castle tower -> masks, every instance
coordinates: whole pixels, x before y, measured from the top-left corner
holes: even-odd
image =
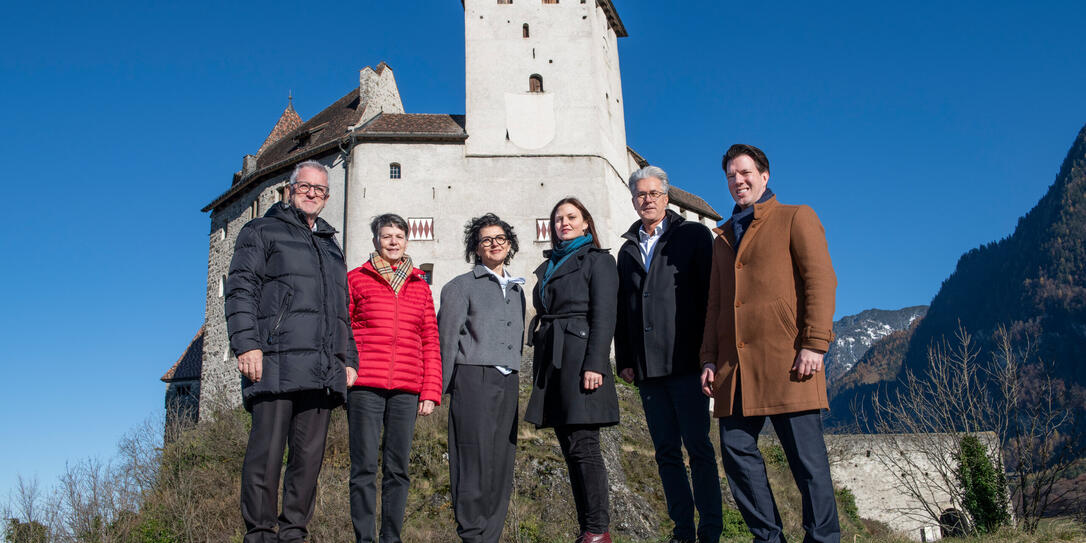
[[[596,156],[606,159],[621,176],[627,173],[627,156],[617,38],[627,34],[611,0],[465,0],[466,102],[466,156]]]

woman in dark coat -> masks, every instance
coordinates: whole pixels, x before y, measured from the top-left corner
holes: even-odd
[[[551,213],[551,250],[543,252],[547,260],[535,270],[538,281],[534,291],[535,316],[531,338],[534,346],[533,389],[524,418],[538,427],[554,427],[568,468],[580,529],[577,543],[610,543],[607,474],[599,444],[600,427],[617,424],[619,417],[613,370],[610,363],[610,348],[615,329],[618,283],[616,262],[607,249],[601,249],[591,215],[577,198],[566,198],[557,203]]]

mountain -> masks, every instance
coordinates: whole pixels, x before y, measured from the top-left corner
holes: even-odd
[[[1052,375],[1070,385],[1086,386],[1086,365],[1079,362],[1081,349],[1086,343],[1086,127],[1082,128],[1075,139],[1054,181],[1033,209],[1020,218],[1014,232],[1008,237],[971,250],[960,257],[955,270],[944,282],[910,337],[899,336],[880,350],[886,370],[897,366],[897,376],[855,381],[847,394],[843,394],[844,381],[835,391],[837,395],[831,403],[831,416],[839,425],[854,422],[849,406],[854,400],[861,406],[878,381],[896,381],[903,366],[923,375],[929,346],[952,338],[960,325],[972,335],[984,358],[990,356],[993,336],[1000,327],[1005,327],[1018,347],[1030,345],[1036,357],[1051,366]]]
[[[905,358],[905,365],[918,372],[924,367],[929,344],[953,337],[959,323],[985,347],[998,327],[1005,325],[1019,344],[1031,343],[1041,359],[1053,365],[1057,377],[1081,385],[1086,384],[1086,365],[1079,363],[1081,349],[1086,343],[1086,127],[1082,128],[1067,155],[1054,182],[1035,207],[1019,220],[1014,232],[1002,240],[971,250],[961,257],[953,274],[945,280],[910,342]]]
[[[853,425],[856,418],[853,412],[854,402],[862,405],[866,398],[875,390],[886,383],[896,381],[900,374],[909,344],[923,317],[915,319],[906,329],[895,331],[874,343],[854,365],[852,369],[835,380],[828,382],[828,395],[830,403],[830,411],[824,422],[829,426]]]
[[[833,330],[836,338],[825,355],[824,361],[827,381],[831,384],[850,371],[858,360],[879,340],[895,332],[906,329],[917,319],[923,317],[927,310],[927,306],[914,306],[896,310],[869,309],[857,314],[843,317],[834,323]]]

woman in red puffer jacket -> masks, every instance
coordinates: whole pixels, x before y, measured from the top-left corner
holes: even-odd
[[[411,259],[405,254],[408,226],[402,217],[392,214],[377,216],[371,224],[376,250],[364,265],[348,272],[349,308],[352,329],[359,353],[358,376],[348,395],[349,440],[351,461],[350,478],[350,508],[356,541],[375,541],[376,476],[379,448],[382,459],[382,500],[381,541],[399,541],[409,484],[408,464],[416,417],[429,415],[441,399],[442,373],[439,339],[432,294],[423,272],[413,266]]]

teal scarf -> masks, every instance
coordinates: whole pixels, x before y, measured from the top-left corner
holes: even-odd
[[[541,282],[540,283],[540,299],[544,309],[549,311],[545,296],[545,289],[546,285],[556,270],[574,253],[583,246],[592,242],[593,238],[591,234],[585,234],[585,235],[559,243],[554,249],[550,250],[548,257],[548,264]]]

